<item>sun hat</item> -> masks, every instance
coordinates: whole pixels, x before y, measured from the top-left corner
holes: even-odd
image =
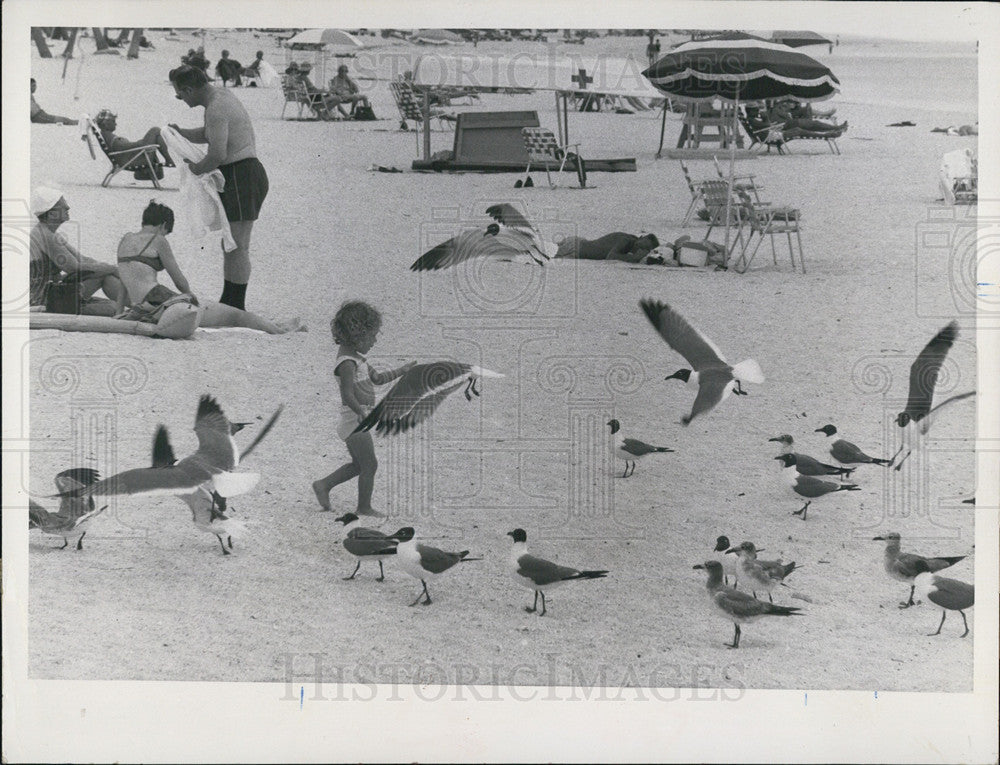
[[[30,204],[30,210],[32,214],[37,216],[47,212],[53,208],[63,197],[63,193],[56,188],[44,186],[39,186],[33,191]]]

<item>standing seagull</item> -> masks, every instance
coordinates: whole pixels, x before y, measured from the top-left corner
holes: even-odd
[[[560,565],[529,554],[526,543],[527,535],[523,529],[519,528],[507,533],[515,541],[510,556],[510,566],[514,580],[534,591],[534,602],[532,607],[525,607],[525,611],[532,613],[537,611],[539,594],[541,595],[542,607],[539,616],[544,616],[546,612],[545,590],[556,588],[568,581],[603,578],[610,572],[604,570],[593,570],[583,571]]]
[[[780,606],[758,600],[745,593],[726,587],[723,583],[723,565],[714,559],[701,564],[695,565],[693,569],[705,569],[708,573],[707,589],[715,610],[727,620],[733,622],[735,629],[733,643],[724,644],[730,648],[739,648],[741,634],[741,624],[748,623],[767,615],[782,616],[799,615],[800,608]]]
[[[733,578],[733,587],[736,588],[738,579],[738,561],[732,558],[728,557],[727,553],[731,546],[730,540],[727,536],[721,535],[717,537],[716,544],[713,550],[716,554],[716,558],[723,567],[724,579],[724,583],[728,585],[728,578]]]
[[[618,436],[614,445],[615,456],[625,461],[625,471],[622,478],[628,477],[630,463],[633,474],[637,461],[647,454],[656,453],[669,453],[675,450],[665,447],[653,446],[639,440]],[[612,419],[607,423],[613,436],[621,430],[620,422],[616,419]]]
[[[82,540],[86,533],[86,527],[93,518],[105,510],[107,505],[97,510],[92,497],[81,498],[65,496],[61,498],[59,510],[54,513],[48,511],[36,502],[29,500],[29,529],[37,528],[47,535],[58,536],[64,538],[64,545],[59,549],[65,549],[69,544],[69,538],[78,535],[76,550],[82,550]],[[99,478],[98,472],[90,468],[74,468],[58,473],[54,480],[57,488],[61,492],[66,492],[95,483]]]
[[[500,260],[510,260],[515,257],[527,255],[534,263],[541,265],[551,257],[547,248],[530,222],[510,204],[503,203],[488,207],[486,213],[496,221],[483,228],[466,229],[451,239],[437,245],[417,259],[409,269],[413,271],[440,270],[477,257],[494,257]]]
[[[355,429],[355,433],[375,429],[376,433],[393,434],[403,432],[415,426],[430,416],[447,396],[465,385],[464,396],[471,401],[472,395],[480,396],[477,384],[482,378],[503,378],[503,374],[475,366],[449,361],[439,361],[431,363],[415,365],[405,372],[378,404],[371,410]]]
[[[239,463],[239,452],[232,433],[232,426],[213,397],[206,394],[200,397],[194,429],[200,445],[195,453],[171,465],[128,470],[88,486],[60,495],[71,496],[102,496],[123,494],[137,496],[172,495],[180,496],[192,493],[203,486],[223,496],[233,496],[250,491],[260,479],[258,474],[232,472]]]
[[[424,598],[423,605],[430,605],[431,601],[426,580],[438,576],[459,563],[482,560],[482,558],[468,558],[469,551],[448,552],[414,541],[415,530],[411,527],[404,527],[391,536],[399,541],[397,548],[397,558],[404,571],[422,582],[423,590],[409,606],[413,607]]]
[[[381,582],[385,580],[382,560],[397,554],[397,540],[378,531],[360,526],[360,518],[355,513],[347,513],[334,520],[343,523],[346,536],[342,544],[346,550],[358,559],[357,565],[351,575],[342,579],[346,581],[353,580],[359,569],[363,560],[377,561],[380,569],[380,576],[375,580]]]
[[[786,434],[769,439],[770,442],[778,442],[782,450],[782,455],[791,455],[794,459],[793,463],[797,472],[803,475],[814,476],[835,476],[848,478],[855,468],[844,468],[823,463],[808,455],[792,452],[793,438]]]
[[[906,608],[914,605],[915,577],[924,572],[936,572],[954,565],[967,556],[943,557],[930,558],[910,553],[901,553],[900,548],[901,535],[895,531],[884,535],[873,538],[873,541],[886,541],[886,546],[884,556],[884,567],[889,576],[896,580],[912,584],[908,601],[899,604],[899,608]]]
[[[915,579],[915,584],[921,595],[942,608],[942,618],[937,631],[927,636],[935,636],[940,634],[948,610],[958,610],[962,616],[965,629],[961,637],[967,637],[969,630],[964,610],[970,608],[974,605],[974,586],[958,580],[938,576],[929,570],[917,575]]]
[[[901,446],[893,458],[893,462],[905,448],[906,452],[896,465],[895,470],[900,470],[903,463],[915,447],[919,448],[933,421],[935,414],[946,405],[975,395],[975,390],[950,397],[932,408],[933,396],[939,373],[948,352],[958,335],[959,328],[957,321],[952,321],[939,332],[925,347],[911,366],[909,380],[909,394],[905,409],[897,415],[896,424],[903,429]]]
[[[643,298],[640,306],[654,327],[671,348],[684,357],[694,370],[682,376],[683,370],[670,377],[680,377],[690,383],[698,385],[698,392],[691,413],[681,419],[686,426],[698,415],[711,410],[733,392],[743,395],[742,382],[759,384],[764,382],[764,376],[756,361],[749,359],[732,366],[728,364],[715,344],[689,324],[681,315],[662,302]]]
[[[844,491],[859,491],[860,487],[854,484],[837,483],[811,476],[807,476],[788,469],[794,466],[796,461],[794,455],[786,454],[774,458],[782,461],[785,468],[783,474],[795,493],[807,499],[806,503],[800,510],[793,512],[793,515],[800,515],[802,520],[806,520],[807,510],[812,500],[833,492]]]
[[[737,547],[726,550],[727,554],[736,554],[739,559],[740,571],[745,581],[750,584],[752,594],[756,599],[756,589],[760,588],[768,593],[769,601],[773,603],[771,593],[774,587],[783,584],[783,580],[796,569],[796,563],[783,564],[780,560],[772,561],[762,561],[757,559],[757,552],[754,543],[746,541]]]
[[[854,444],[843,439],[837,439],[831,444],[830,453],[833,458],[842,464],[874,464],[888,466],[892,464],[892,460],[871,457]],[[829,424],[813,431],[825,433],[830,438],[838,432],[834,425]]]

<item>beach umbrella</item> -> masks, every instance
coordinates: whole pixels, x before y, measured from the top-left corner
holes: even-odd
[[[364,47],[364,43],[352,34],[339,29],[328,28],[326,29],[312,29],[306,30],[289,39],[285,44],[290,47],[301,45],[317,45],[355,49]]]
[[[832,41],[812,31],[793,31],[781,30],[779,31],[773,31],[771,39],[775,42],[794,48],[802,47],[812,45],[831,45]]]
[[[839,91],[839,81],[826,66],[793,48],[744,33],[735,33],[682,44],[663,56],[643,73],[655,88],[666,96],[684,103],[710,102],[717,99],[733,105],[733,137],[738,129],[737,110],[740,101],[759,101],[789,97],[808,102],[828,99]],[[732,188],[735,162],[735,142],[731,140],[729,184]],[[729,210],[727,204],[726,249],[728,255],[729,233]]]
[[[442,29],[421,29],[414,33],[411,38],[415,42],[421,42],[439,45],[444,44],[459,43],[463,42],[463,38],[459,34]]]

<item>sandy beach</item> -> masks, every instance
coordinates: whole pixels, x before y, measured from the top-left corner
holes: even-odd
[[[782,485],[771,437],[789,432],[804,452],[826,458],[827,443],[815,429],[830,423],[872,455],[891,457],[900,438],[892,419],[905,403],[910,362],[933,335],[953,318],[963,326],[939,383],[939,397],[975,388],[974,305],[968,301],[969,258],[927,233],[967,225],[969,207],[943,207],[936,180],[943,152],[977,145],[977,139],[931,133],[931,128],[978,121],[975,44],[886,41],[843,36],[837,49],[806,48],[839,77],[836,120],[851,123],[836,157],[821,141],[795,141],[788,156],[763,154],[736,167],[755,176],[764,200],[801,209],[806,273],[794,272],[781,239],[775,265],[765,242],[748,274],[587,262],[491,263],[417,275],[408,265],[461,227],[486,224],[485,207],[498,202],[518,204],[546,237],[652,232],[662,241],[703,236],[704,225],[680,226],[691,198],[676,160],[655,158],[661,113],[570,113],[570,131],[584,158],[636,157],[637,173],[592,173],[581,191],[566,173],[559,187],[513,188],[518,174],[414,174],[415,136],[403,131],[386,81],[405,55],[428,52],[411,45],[376,48],[351,65],[380,79],[358,79],[378,122],[283,121],[281,89],[235,89],[251,115],[271,190],[254,231],[248,308],[269,317],[300,316],[309,331],[281,337],[243,331],[200,332],[186,342],[87,333],[33,332],[29,349],[31,462],[22,487],[36,497],[53,493],[52,475],[77,463],[111,473],[147,464],[154,429],[166,423],[180,455],[194,449],[193,418],[199,395],[214,394],[230,419],[261,424],[282,403],[283,417],[243,468],[263,474],[257,489],[230,502],[244,530],[227,558],[176,498],[113,499],[78,552],[34,531],[30,538],[29,677],[67,680],[286,681],[288,655],[322,654],[326,676],[346,681],[562,685],[653,686],[971,692],[976,610],[968,612],[971,635],[961,640],[957,613],[932,640],[939,608],[897,609],[908,588],[883,572],[880,533],[900,531],[905,551],[967,557],[946,573],[964,581],[974,580],[974,512],[976,403],[962,402],[936,422],[930,449],[901,472],[863,465],[852,477],[862,490],[816,500],[804,522],[791,515],[802,502]],[[309,485],[348,458],[335,430],[339,402],[329,321],[345,298],[365,299],[384,312],[383,330],[369,359],[383,370],[409,360],[453,359],[502,371],[507,378],[485,381],[480,399],[448,398],[427,424],[401,439],[379,438],[375,504],[387,514],[382,531],[412,524],[430,544],[483,556],[432,583],[433,606],[407,609],[421,586],[389,562],[381,585],[366,564],[355,581],[341,581],[354,566],[334,517],[355,507],[354,483],[332,492],[333,513],[320,513]],[[82,60],[32,59],[38,102],[49,112],[73,116],[111,108],[125,137],[139,136],[152,125],[200,126],[202,113],[175,99],[166,74],[200,38],[148,31],[155,48],[136,59],[96,55],[88,38]],[[101,189],[106,159],[92,160],[75,127],[31,125],[31,181],[61,187],[73,211],[63,231],[89,256],[109,261],[151,197],[170,205],[177,194],[177,172],[168,168],[163,192],[123,175]],[[738,652],[725,649],[733,626],[709,612],[702,563],[721,533],[801,565],[774,601],[803,608],[801,617],[749,624]],[[667,301],[715,341],[731,361],[756,358],[768,380],[683,428],[695,392],[667,377],[684,363],[654,332],[637,305],[642,296]],[[532,595],[508,576],[509,530],[526,528],[533,552],[568,566],[610,570],[607,579],[572,584],[551,595],[545,618],[523,612]],[[201,250],[179,224],[171,244],[197,295],[216,300],[223,286],[220,254]],[[287,58],[271,36],[216,30],[203,41],[213,65],[223,47],[247,63],[259,47],[280,71]],[[614,416],[630,436],[677,450],[647,458],[624,480],[604,423]],[[552,95],[485,95],[467,111],[537,110],[542,125],[556,129]],[[602,38],[558,51],[645,64],[645,38]],[[696,180],[715,176],[712,161],[690,161]],[[452,132],[435,129],[432,151],[451,149]],[[665,144],[676,143],[681,115],[669,115]],[[500,43],[481,43],[476,52],[510,51]]]

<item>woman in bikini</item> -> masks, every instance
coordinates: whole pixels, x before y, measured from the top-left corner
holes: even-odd
[[[124,234],[118,246],[118,271],[127,293],[127,301],[132,307],[120,317],[155,322],[168,306],[182,301],[198,306],[201,311],[200,326],[209,328],[230,327],[245,327],[273,334],[281,334],[305,329],[297,318],[284,322],[273,322],[250,312],[219,303],[199,300],[191,293],[190,285],[177,263],[166,237],[173,230],[174,218],[173,210],[152,200],[143,213],[141,231]],[[158,273],[166,270],[179,294],[158,282]]]

